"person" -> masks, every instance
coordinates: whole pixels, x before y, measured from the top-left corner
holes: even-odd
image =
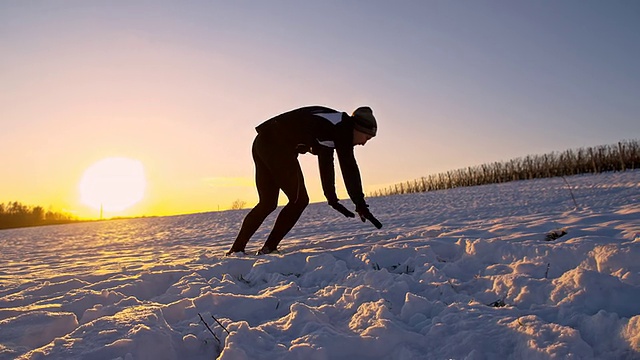
[[[318,157],[319,170],[323,191],[329,205],[347,217],[354,218],[355,214],[340,203],[335,188],[334,150],[337,155],[345,185],[349,196],[355,205],[355,210],[363,221],[368,220],[378,228],[383,226],[370,212],[363,193],[359,169],[354,156],[354,145],[365,145],[377,132],[377,122],[370,107],[358,107],[352,115],[322,106],[310,106],[293,110],[274,117],[256,127],[257,134],[252,145],[252,155],[255,166],[255,180],[260,202],[246,215],[237,237],[227,255],[239,252],[244,253],[246,245],[268,215],[276,209],[280,189],[288,198],[288,202],[279,213],[271,232],[257,255],[275,253],[280,242],[296,223],[309,203],[309,198],[305,187],[303,174],[297,156],[309,152]]]

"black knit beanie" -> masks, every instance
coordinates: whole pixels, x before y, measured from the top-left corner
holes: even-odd
[[[377,130],[377,122],[374,116],[371,107],[360,107],[355,110],[352,115],[354,122],[354,129],[366,134],[373,136],[376,136]]]

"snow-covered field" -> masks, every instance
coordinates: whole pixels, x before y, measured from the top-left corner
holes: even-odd
[[[373,213],[385,224],[382,230],[344,217],[324,204],[312,204],[282,244],[283,255],[220,257],[229,247],[247,210],[160,218],[139,219],[0,231],[0,359],[215,359],[419,359],[640,359],[640,171],[599,175],[568,177],[579,208],[575,210],[570,192],[562,178],[527,181],[402,196],[369,199]],[[249,245],[253,251],[261,247],[274,213]],[[544,240],[548,232],[568,233],[552,241]],[[210,326],[218,342],[201,321],[200,315]]]

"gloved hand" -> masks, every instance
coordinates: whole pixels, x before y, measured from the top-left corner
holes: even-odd
[[[360,205],[356,205],[356,211],[364,223],[367,219],[368,220],[378,229],[382,228],[382,224],[372,215],[368,208],[368,205],[364,204]]]
[[[336,210],[341,213],[346,217],[353,218],[355,217],[355,214],[349,210],[337,201],[333,202],[330,202],[329,205]]]

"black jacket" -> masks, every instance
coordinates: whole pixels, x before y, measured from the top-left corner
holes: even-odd
[[[359,169],[354,156],[353,131],[353,120],[348,114],[318,105],[296,109],[272,118],[256,127],[258,133],[267,132],[273,137],[277,139],[278,146],[283,146],[283,150],[300,153],[310,152],[318,156],[319,170],[324,194],[330,204],[338,200],[335,189],[334,149],[337,154],[344,182],[349,196],[356,206],[365,205]]]

